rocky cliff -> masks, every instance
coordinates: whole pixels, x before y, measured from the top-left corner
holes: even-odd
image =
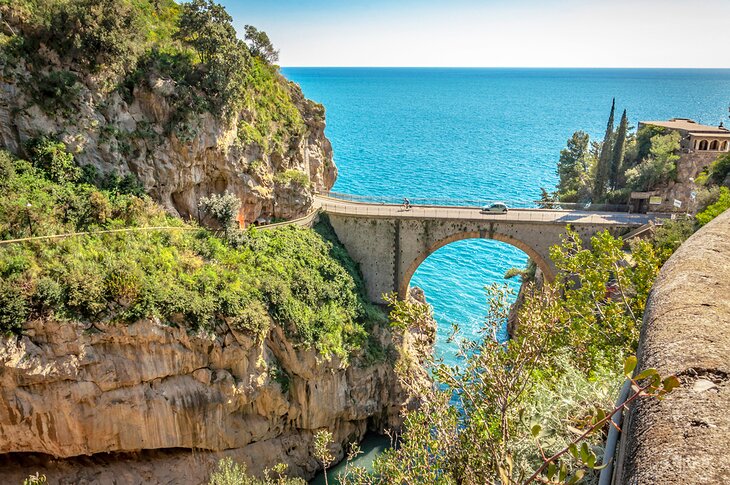
[[[68,298],[75,291],[63,270],[71,267],[62,254],[64,242],[44,241],[46,251],[20,245],[0,247],[0,287],[16,310],[0,310],[0,395],[0,483],[18,483],[35,471],[46,475],[51,483],[204,483],[218,460],[227,455],[246,464],[253,475],[282,462],[288,466],[288,474],[310,478],[320,466],[312,456],[312,436],[323,427],[333,432],[338,458],[348,442],[360,440],[366,431],[399,427],[403,408],[416,404],[395,374],[396,363],[429,385],[421,364],[434,339],[433,327],[391,331],[380,318],[369,319],[356,267],[341,248],[325,244],[305,258],[309,239],[294,234],[256,243],[253,231],[234,246],[190,227],[176,236],[132,248],[142,233],[130,232],[117,252],[108,250],[114,241],[84,238],[66,240],[83,266],[75,282],[95,281],[73,294],[98,303],[104,311],[80,312]],[[79,194],[81,208],[101,202],[107,208],[126,197],[150,211],[139,223],[169,219],[152,203],[104,187],[104,177],[132,175],[168,213],[199,220],[199,199],[229,191],[242,200],[239,223],[294,218],[310,212],[314,191],[330,189],[337,177],[330,144],[325,135],[324,107],[305,98],[299,88],[282,77],[270,55],[236,37],[231,18],[214,3],[134,0],[43,0],[0,1],[0,148],[31,159],[27,142],[43,137],[62,141],[84,171],[82,191],[73,179],[58,181],[52,168],[11,159],[2,152],[5,208],[21,200],[31,235],[100,230],[134,225],[123,217],[126,209],[82,227],[61,208],[69,194]],[[116,298],[110,282],[127,269],[135,274],[128,287],[152,289]],[[9,240],[27,235],[13,211],[0,211],[0,222]],[[55,296],[42,305],[40,274],[45,274]],[[186,283],[187,294],[179,287],[161,296],[152,291],[173,281]],[[111,252],[126,256],[118,271],[107,272]],[[35,182],[54,194],[44,198],[29,189]],[[125,321],[119,311],[133,307],[141,310]],[[159,267],[174,268],[168,273],[153,271]]]
[[[226,454],[246,464],[255,475],[278,463],[286,463],[291,474],[310,478],[320,466],[311,455],[312,436],[319,428],[332,430],[340,458],[345,444],[362,438],[366,431],[399,427],[402,409],[412,403],[394,372],[393,362],[404,352],[417,357],[430,350],[434,329],[413,329],[405,334],[393,335],[389,329],[376,329],[374,335],[392,351],[388,360],[374,364],[356,361],[345,367],[338,359],[325,360],[315,351],[295,348],[276,325],[261,342],[227,327],[212,334],[192,334],[148,319],[128,326],[61,322],[46,319],[27,322],[22,339],[5,338],[0,346],[0,453],[14,453],[0,458],[0,474],[6,482],[17,482],[35,470],[46,474],[52,483],[109,483],[123,475],[125,483],[203,483],[217,460]],[[53,458],[88,457],[71,460]]]
[[[126,26],[118,32],[106,30],[116,19],[99,19],[98,33],[93,26],[74,25],[73,19],[49,31],[40,9],[21,1],[0,5],[0,14],[4,21],[0,27],[0,146],[19,156],[25,156],[25,141],[46,135],[64,142],[74,153],[78,164],[94,166],[101,174],[135,175],[150,195],[174,214],[197,218],[199,198],[228,191],[238,196],[243,203],[239,219],[241,223],[274,219],[290,219],[307,213],[311,206],[313,191],[331,189],[337,173],[329,140],[325,136],[324,107],[305,98],[299,87],[279,74],[277,68],[249,54],[245,46],[237,44],[242,78],[238,72],[221,72],[230,61],[190,64],[188,51],[174,43],[180,54],[161,54],[158,49],[170,49],[170,33],[162,37],[161,45],[142,41],[141,34]],[[91,8],[119,9],[119,17],[129,16],[131,25],[156,22],[172,30],[180,8],[172,1],[154,2],[167,8],[172,19],[163,24],[161,14],[130,12],[125,2],[87,2]],[[88,38],[89,48],[110,44],[91,60],[95,63],[105,55],[128,64],[115,69],[105,64],[92,69],[82,62],[78,47],[63,49],[64,35],[79,43]],[[84,14],[65,11],[50,0],[47,7],[52,18]],[[123,43],[147,45],[148,53],[121,51]],[[152,30],[146,36],[159,39],[162,35]],[[226,104],[218,98],[236,98]],[[82,16],[76,23],[92,21]]]
[[[175,131],[167,133],[165,128],[172,113],[166,98],[174,94],[175,87],[167,80],[153,76],[135,88],[132,102],[125,101],[117,92],[104,95],[85,85],[80,85],[78,108],[72,115],[49,115],[33,102],[23,87],[27,72],[21,64],[8,76],[0,79],[0,146],[22,156],[24,141],[41,136],[52,136],[66,143],[81,165],[92,165],[103,173],[132,174],[141,181],[148,193],[169,210],[184,217],[197,217],[198,200],[211,194],[229,192],[236,194],[243,202],[241,221],[251,222],[259,219],[292,218],[306,214],[311,206],[313,190],[328,190],[334,184],[336,173],[331,146],[324,134],[323,108],[304,98],[297,85],[287,84],[306,125],[304,136],[293,136],[285,140],[285,153],[265,153],[257,143],[241,144],[237,123],[229,123],[208,113],[196,118],[187,128],[196,133],[187,140]],[[291,170],[302,173],[310,182],[304,184],[277,176]]]

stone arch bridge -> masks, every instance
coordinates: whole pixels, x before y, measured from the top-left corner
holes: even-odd
[[[605,212],[578,210],[512,209],[506,214],[480,213],[479,207],[438,206],[413,206],[407,211],[400,205],[356,202],[318,195],[316,203],[321,212],[326,213],[337,235],[355,261],[360,264],[370,300],[381,303],[383,293],[397,292],[402,299],[406,296],[411,278],[420,264],[433,252],[452,242],[473,238],[493,239],[515,246],[527,254],[550,280],[554,278],[556,269],[549,255],[549,248],[560,242],[568,224],[579,233],[586,244],[595,233],[607,230],[614,236],[625,235],[641,228],[653,220],[653,216],[620,212]]]

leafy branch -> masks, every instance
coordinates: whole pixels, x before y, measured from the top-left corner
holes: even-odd
[[[637,364],[637,360],[634,355],[626,359],[624,366],[625,377],[630,380],[633,393],[624,401],[607,414],[600,409],[596,415],[594,423],[568,445],[547,459],[543,453],[544,463],[523,483],[526,485],[534,481],[539,480],[545,483],[556,483],[552,480],[557,474],[559,483],[565,483],[572,485],[581,480],[584,475],[584,470],[578,470],[571,479],[566,482],[567,474],[567,468],[564,463],[559,470],[556,464],[561,457],[567,453],[590,469],[599,470],[606,467],[606,462],[599,466],[595,465],[596,457],[583,440],[602,428],[610,421],[612,426],[616,426],[611,419],[615,415],[629,408],[630,404],[640,397],[655,397],[659,399],[680,385],[679,381],[676,376],[670,376],[662,379],[656,369],[650,368],[632,378],[632,374]],[[539,440],[539,436],[541,429],[539,425],[535,425],[531,431],[542,454]],[[639,381],[647,381],[642,386]],[[577,448],[582,441],[582,447]]]

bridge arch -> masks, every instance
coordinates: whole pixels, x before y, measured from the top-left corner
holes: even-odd
[[[432,254],[439,249],[451,243],[462,240],[471,239],[490,239],[506,243],[519,249],[525,253],[533,260],[543,273],[545,277],[548,281],[552,281],[554,277],[553,271],[547,260],[537,251],[529,245],[522,241],[510,236],[498,233],[494,233],[485,238],[483,234],[477,231],[461,231],[439,240],[432,244],[416,256],[405,269],[403,276],[398,283],[398,294],[401,299],[407,298],[409,285],[412,278],[419,266]]]

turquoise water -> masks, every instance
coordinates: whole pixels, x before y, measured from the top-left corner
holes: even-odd
[[[626,108],[633,126],[640,120],[686,117],[708,124],[726,123],[730,98],[730,70],[499,69],[284,68],[283,75],[300,84],[306,95],[327,107],[327,134],[332,142],[339,174],[334,190],[361,195],[495,199],[538,199],[541,187],[552,188],[556,181],[555,166],[559,153],[572,133],[580,128],[596,138],[602,136],[613,96],[619,110]],[[423,288],[439,322],[438,354],[451,361],[453,348],[444,342],[451,322],[458,322],[468,335],[475,336],[486,309],[483,287],[493,282],[502,282],[504,272],[512,266],[523,266],[527,255],[507,244],[484,240],[469,240],[450,244],[430,256],[417,271],[411,283]]]
[[[373,470],[373,463],[377,456],[391,447],[391,438],[369,433],[360,445],[362,453],[350,464],[354,466],[362,467],[369,471]],[[315,478],[308,483],[311,485],[339,484],[338,475],[345,474],[348,463],[344,459],[327,471],[328,482],[325,481],[324,472],[319,472]]]

